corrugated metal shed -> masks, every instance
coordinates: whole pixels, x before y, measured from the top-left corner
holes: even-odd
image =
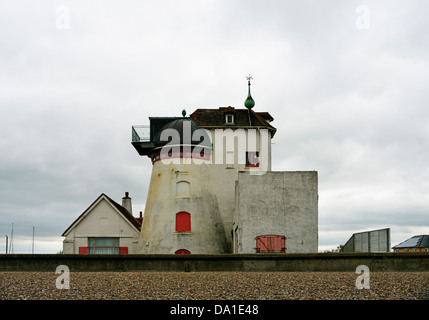
[[[363,232],[353,234],[340,251],[341,252],[390,252],[390,228],[385,229],[381,229]]]

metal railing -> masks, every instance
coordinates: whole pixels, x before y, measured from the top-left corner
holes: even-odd
[[[132,126],[132,142],[149,142],[150,140],[150,125],[136,125]]]

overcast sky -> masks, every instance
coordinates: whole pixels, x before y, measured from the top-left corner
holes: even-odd
[[[354,232],[391,227],[392,246],[414,235],[429,234],[429,60],[428,21],[429,3],[425,1],[317,1],[254,0],[70,1],[1,1],[0,10],[0,253],[5,251],[5,235],[10,235],[14,225],[13,249],[15,253],[29,253],[32,249],[32,233],[35,226],[35,253],[55,253],[62,250],[62,233],[102,192],[120,203],[125,191],[131,192],[134,216],[144,209],[151,170],[150,159],[139,156],[131,144],[131,125],[149,123],[148,116],[180,116],[183,108],[192,113],[196,108],[242,107],[247,94],[246,74],[253,74],[252,95],[256,103],[253,110],[269,112],[275,119],[272,123],[278,129],[274,138],[272,168],[276,171],[317,170],[319,177],[319,251],[330,249],[346,242]]]

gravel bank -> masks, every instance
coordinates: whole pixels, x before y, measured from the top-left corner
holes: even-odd
[[[357,289],[355,285],[358,274],[350,272],[194,272],[70,272],[70,289],[64,289],[60,290],[56,288],[56,280],[59,275],[54,272],[0,272],[0,300],[17,300],[22,299],[37,300],[82,299],[93,300],[138,299],[142,300],[151,299],[169,300],[174,299],[210,299],[263,300],[292,299],[305,300],[309,299],[336,300],[348,300],[352,299],[369,300],[395,300],[399,299],[412,300],[429,300],[429,272],[375,272],[370,274],[370,289]]]

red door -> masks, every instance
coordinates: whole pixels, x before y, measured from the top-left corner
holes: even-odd
[[[189,251],[185,249],[182,249],[178,250],[174,253],[177,254],[191,254],[190,251]]]
[[[180,212],[176,214],[176,232],[190,232],[191,230],[191,215],[187,212]]]
[[[285,244],[285,236],[275,235],[266,235],[264,236],[260,236],[256,237],[256,251],[257,253],[262,252],[284,252],[286,251]]]

